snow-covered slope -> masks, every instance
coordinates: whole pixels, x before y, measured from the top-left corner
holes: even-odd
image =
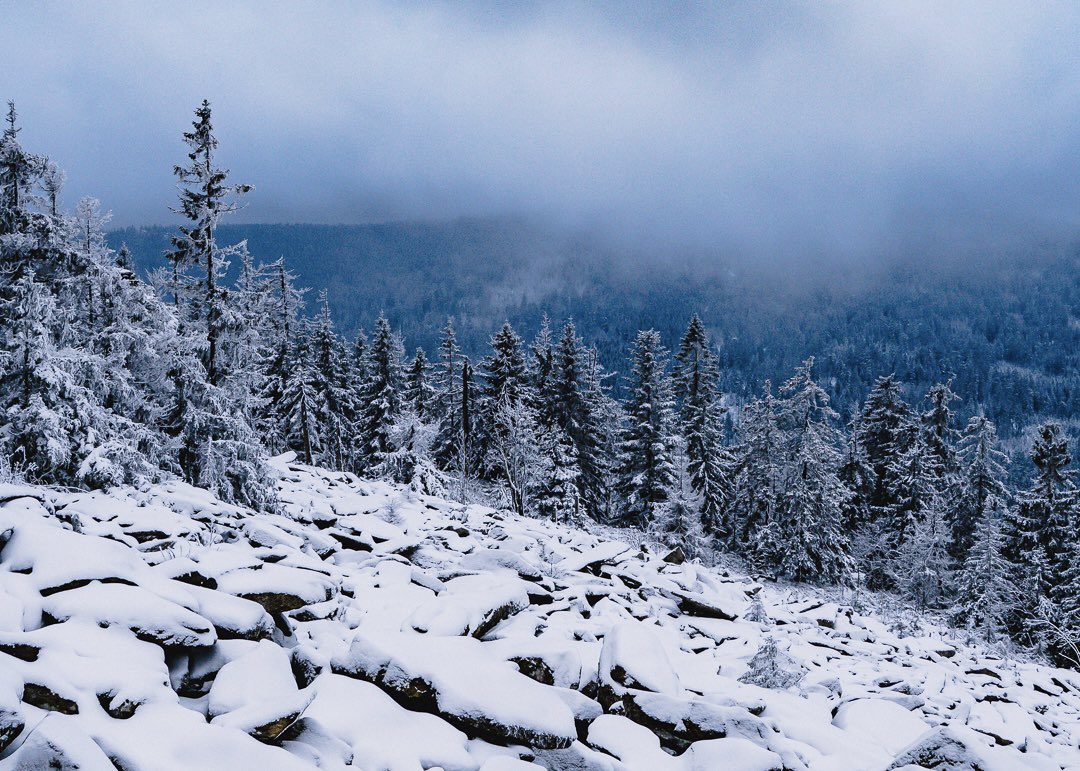
[[[0,769],[271,769],[334,768],[510,771],[527,768],[697,771],[707,769],[1080,768],[1080,677],[1070,672],[997,659],[941,637],[897,637],[881,622],[843,607],[692,564],[674,564],[629,544],[476,506],[463,506],[279,459],[284,513],[270,516],[236,509],[179,482],[141,492],[65,493],[30,487],[0,488]]]

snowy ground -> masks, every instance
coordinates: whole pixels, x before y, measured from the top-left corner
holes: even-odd
[[[897,637],[883,622],[822,599],[691,564],[672,564],[633,545],[480,507],[412,496],[390,486],[280,461],[284,515],[256,514],[225,505],[179,482],[141,492],[71,493],[0,485],[0,769],[270,769],[335,768],[511,771],[530,768],[701,771],[707,769],[1080,768],[1080,677],[1071,672],[999,659],[941,637]],[[779,669],[750,665],[771,639]]]

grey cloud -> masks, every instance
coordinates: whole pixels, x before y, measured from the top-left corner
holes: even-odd
[[[223,159],[237,177],[258,186],[243,216],[252,221],[355,221],[526,212],[601,227],[640,243],[709,247],[768,258],[832,255],[857,259],[906,251],[972,249],[1026,239],[1067,238],[1080,226],[1080,46],[1080,9],[1068,3],[792,3],[670,4],[474,3],[108,4],[4,4],[0,48],[3,90],[21,107],[27,144],[53,155],[69,171],[69,199],[92,192],[114,210],[116,223],[166,222],[174,191],[168,169],[183,156],[178,136],[203,96],[214,102]]]

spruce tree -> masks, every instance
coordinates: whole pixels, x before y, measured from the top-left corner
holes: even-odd
[[[405,373],[405,398],[409,405],[415,412],[418,419],[427,421],[431,417],[435,407],[436,392],[430,381],[430,368],[423,348],[418,347]]]
[[[1005,486],[1007,458],[998,447],[996,430],[992,422],[983,416],[974,416],[969,420],[960,447],[961,477],[958,493],[951,503],[950,525],[952,530],[950,552],[958,564],[964,564],[976,536],[976,531],[985,517],[987,507],[1001,507],[1002,511],[1008,504],[1008,493]]]
[[[587,350],[572,321],[567,321],[554,351],[553,379],[548,406],[555,426],[565,433],[572,445],[572,455],[577,465],[578,486],[584,511],[595,520],[607,513],[610,490],[610,463],[605,446],[605,426],[600,412],[608,408],[599,379],[599,370],[593,353]]]
[[[657,517],[650,525],[651,534],[669,549],[679,548],[687,559],[695,559],[704,555],[708,547],[708,538],[703,526],[700,513],[702,505],[699,495],[695,490],[688,470],[689,464],[686,456],[685,441],[675,452],[673,462],[675,474],[665,502],[658,511]]]
[[[372,337],[368,361],[369,372],[367,381],[363,387],[359,428],[362,444],[363,462],[368,469],[379,463],[384,455],[392,451],[391,430],[402,406],[402,387],[401,344],[399,339],[395,336],[385,315],[380,314]]]
[[[860,422],[860,416],[857,412],[849,423],[843,460],[839,473],[840,479],[851,492],[851,496],[845,509],[844,524],[846,531],[854,534],[867,525],[870,520],[870,501],[873,495],[875,486],[875,474],[863,446]]]
[[[285,416],[282,404],[286,387],[291,378],[293,365],[297,359],[294,349],[296,336],[299,330],[299,314],[303,311],[305,290],[295,287],[296,276],[287,269],[283,258],[269,265],[266,270],[272,289],[268,312],[270,327],[268,340],[264,341],[266,356],[262,366],[262,375],[259,391],[261,402],[255,421],[255,425],[270,451],[276,453],[285,451],[289,446],[286,439]]]
[[[1001,640],[1015,600],[1015,587],[1011,581],[1008,564],[1002,555],[1003,543],[1001,523],[1005,502],[995,494],[990,493],[978,511],[974,532],[957,580],[957,597],[953,613],[954,622],[977,632],[989,642]]]
[[[869,512],[873,518],[880,516],[895,502],[896,490],[896,480],[894,474],[896,463],[909,446],[917,433],[915,420],[911,409],[903,399],[901,383],[892,375],[879,377],[865,402],[859,423],[860,436],[858,440],[874,473],[875,487],[869,501]]]
[[[289,349],[288,358],[284,368],[284,381],[277,412],[280,417],[280,427],[284,446],[297,452],[302,462],[311,465],[322,451],[322,430],[318,417],[323,411],[318,390],[319,375],[316,370],[306,334],[299,334]]]
[[[785,433],[785,456],[788,460],[782,471],[782,490],[776,518],[780,547],[777,566],[780,572],[796,581],[817,581],[836,582],[847,579],[851,571],[848,537],[843,528],[843,512],[850,493],[838,477],[840,434],[832,425],[838,416],[830,406],[828,396],[812,378],[813,358],[809,358],[781,388],[782,403],[777,420]]]
[[[1046,422],[1039,427],[1031,452],[1031,459],[1036,469],[1036,476],[1030,488],[1019,495],[1016,506],[1007,514],[1004,526],[1004,555],[1011,565],[1013,580],[1019,590],[1016,612],[1011,622],[1011,632],[1023,641],[1038,642],[1046,607],[1066,603],[1072,590],[1068,578],[1071,569],[1072,545],[1076,538],[1076,526],[1080,519],[1080,503],[1074,481],[1067,439],[1058,422]]]
[[[777,405],[770,383],[766,381],[761,396],[746,406],[740,426],[735,473],[735,488],[728,529],[732,532],[732,544],[735,550],[752,557],[761,552],[762,542],[761,533],[775,523],[780,490],[781,459],[786,440],[777,420]]]
[[[959,467],[956,450],[959,440],[959,433],[954,427],[954,414],[949,404],[960,399],[951,389],[951,381],[932,385],[925,397],[929,407],[920,417],[923,443],[932,460],[933,467],[938,478],[938,493],[946,493],[948,487],[954,483]]]
[[[439,360],[434,372],[433,380],[436,396],[434,416],[440,423],[433,448],[436,459],[442,469],[449,469],[454,465],[460,437],[461,423],[461,375],[462,355],[456,339],[456,333],[453,317],[449,317],[444,327],[439,347]]]
[[[721,422],[725,411],[721,404],[717,385],[718,375],[716,358],[703,323],[696,314],[692,318],[675,354],[672,377],[674,393],[679,405],[679,428],[686,442],[686,460],[692,486],[701,506],[700,514],[706,534],[726,538],[731,534],[723,531],[722,514],[729,501],[731,492],[727,456],[722,443]]]
[[[193,321],[202,325],[205,344],[203,359],[209,384],[217,386],[225,375],[220,352],[227,312],[227,288],[223,285],[228,262],[244,245],[222,247],[217,243],[216,232],[221,220],[238,209],[237,197],[252,190],[252,186],[245,184],[227,185],[228,172],[215,166],[215,156],[219,144],[213,132],[209,102],[205,100],[197,110],[192,130],[184,133],[183,138],[189,149],[188,164],[173,167],[180,187],[180,207],[176,210],[191,223],[179,227],[179,233],[171,238],[173,250],[167,254],[171,262],[175,285],[171,288],[180,301],[183,293],[191,293],[190,314]],[[193,278],[186,275],[193,269],[197,272]]]
[[[536,495],[536,505],[538,514],[560,523],[580,524],[582,516],[581,497],[578,482],[580,474],[578,465],[573,455],[573,446],[568,436],[560,428],[556,427],[544,432],[541,442],[541,474]]]
[[[509,438],[499,434],[500,430],[507,429],[507,420],[512,412],[530,409],[534,400],[531,394],[522,342],[509,323],[504,323],[501,330],[491,337],[491,353],[482,360],[480,378],[482,382],[478,396],[480,411],[477,422],[476,441],[478,450],[483,457],[483,469],[486,474],[497,474],[504,465],[502,455],[490,453],[496,445],[505,447]],[[535,422],[530,414],[528,422]]]
[[[313,328],[311,342],[320,408],[318,420],[323,437],[323,449],[317,460],[321,464],[331,468],[358,471],[362,468],[355,455],[352,438],[357,432],[357,423],[360,418],[361,400],[355,390],[347,345],[334,332],[327,296],[324,290],[319,297],[320,311]],[[399,346],[391,336],[396,359],[395,372],[400,368]]]
[[[632,354],[631,395],[626,405],[627,421],[621,444],[621,455],[618,473],[618,489],[623,500],[622,520],[630,524],[647,529],[658,517],[677,478],[672,458],[676,448],[674,403],[670,380],[666,372],[667,352],[661,344],[659,333],[654,330],[638,332]]]
[[[551,393],[555,371],[553,341],[548,317],[545,313],[542,318],[540,329],[530,346],[530,358],[528,370],[536,418],[540,426],[545,429],[551,429],[554,421],[551,402],[553,398]]]

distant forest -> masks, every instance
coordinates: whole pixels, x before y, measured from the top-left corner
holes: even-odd
[[[964,418],[981,410],[997,424],[1011,454],[1024,451],[1019,438],[1040,419],[1056,417],[1074,437],[1080,432],[1080,263],[1076,251],[1039,253],[1037,257],[996,258],[978,266],[910,264],[874,272],[860,268],[850,275],[838,268],[812,278],[793,277],[780,268],[740,268],[690,259],[655,259],[645,268],[595,239],[556,233],[523,220],[496,219],[348,226],[300,225],[222,225],[218,236],[226,244],[246,239],[255,259],[269,261],[283,255],[300,284],[327,291],[337,329],[348,336],[371,327],[381,311],[404,336],[407,350],[420,346],[432,353],[447,315],[454,315],[463,351],[485,352],[491,332],[507,319],[526,337],[533,335],[545,313],[556,323],[572,316],[580,333],[596,347],[607,370],[620,371],[638,329],[655,328],[669,348],[676,344],[690,315],[699,313],[719,347],[721,385],[730,400],[739,404],[758,393],[764,380],[780,383],[808,355],[816,356],[815,371],[845,419],[883,373],[894,373],[914,402],[934,383],[952,379],[952,389],[964,399],[957,412]],[[126,242],[142,272],[163,264],[171,230],[165,226],[113,230],[108,239],[114,249]],[[625,381],[620,375],[610,384],[620,393]]]

